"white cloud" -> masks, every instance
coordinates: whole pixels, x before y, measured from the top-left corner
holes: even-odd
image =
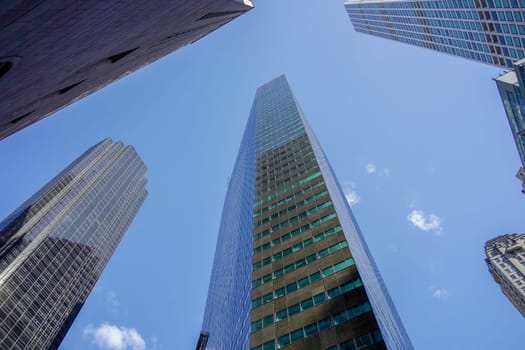
[[[120,327],[115,325],[111,325],[107,323],[103,323],[99,327],[95,328],[91,325],[87,326],[84,330],[84,335],[90,337],[93,344],[97,345],[100,349],[109,350],[146,350],[146,343],[136,329],[132,328]]]
[[[434,298],[439,299],[444,299],[448,297],[449,295],[449,293],[447,289],[443,288],[437,288],[433,291],[432,295]]]
[[[441,218],[434,214],[427,214],[423,211],[413,209],[409,214],[406,219],[410,222],[416,227],[424,231],[432,231],[438,234],[442,233]]]
[[[375,164],[371,163],[368,163],[366,166],[366,170],[368,174],[372,174],[376,172],[377,168]]]
[[[344,187],[344,191],[347,202],[352,206],[360,202],[360,197],[356,190],[356,186],[355,183],[351,182],[346,182],[343,187]]]
[[[351,206],[356,204],[360,202],[360,197],[355,190],[351,189],[353,190],[345,191],[345,195],[346,199]]]
[[[389,177],[391,174],[391,170],[387,167],[380,169],[376,164],[372,163],[367,163],[365,167],[367,174],[372,175],[374,174],[378,176],[382,176]]]

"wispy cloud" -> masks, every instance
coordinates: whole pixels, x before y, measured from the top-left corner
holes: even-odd
[[[93,290],[93,294],[97,295],[100,301],[106,304],[106,309],[113,313],[117,313],[121,305],[120,301],[116,292],[109,288],[98,283]]]
[[[421,210],[414,209],[408,214],[407,219],[411,224],[420,229],[424,231],[431,231],[437,234],[442,234],[442,222],[441,218],[434,214],[428,214]]]
[[[120,305],[120,302],[118,298],[117,299],[117,295],[114,291],[110,290],[107,290],[106,297],[106,301],[109,305],[110,307],[110,311],[115,312],[117,312]]]
[[[107,350],[146,350],[146,344],[144,340],[137,330],[133,328],[128,328],[104,323],[96,328],[89,324],[83,331],[84,335],[90,337],[93,344],[97,345],[100,349]]]
[[[387,177],[391,175],[391,172],[389,168],[387,167],[383,168],[379,168],[376,164],[369,162],[371,163],[367,163],[365,167],[367,174],[372,175],[374,174],[378,176],[385,176]]]
[[[448,298],[449,294],[448,290],[444,288],[435,288],[432,293],[432,297],[433,297],[437,299],[443,299]]]
[[[347,202],[351,205],[355,205],[359,203],[361,198],[360,197],[356,190],[356,184],[352,182],[348,182],[344,184],[343,188]]]

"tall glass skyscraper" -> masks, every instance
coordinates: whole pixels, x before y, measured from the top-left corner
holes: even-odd
[[[388,349],[409,350],[413,348],[350,209],[343,193],[323,152],[285,78],[282,76],[260,87],[257,91],[226,196],[201,334],[196,349],[242,349],[246,350],[301,349],[341,350],[346,349]]]
[[[146,166],[132,147],[107,139],[92,147],[0,223],[0,349],[57,349],[146,197]]]
[[[493,65],[511,68],[514,61],[525,57],[525,0],[435,0],[411,1],[401,0],[352,0],[345,3],[345,7],[356,31],[438,51]]]

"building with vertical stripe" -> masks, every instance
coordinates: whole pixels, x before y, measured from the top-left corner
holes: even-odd
[[[4,220],[0,224],[0,348],[7,350],[42,349],[57,349],[146,197],[146,166],[132,147],[106,139],[88,150]]]

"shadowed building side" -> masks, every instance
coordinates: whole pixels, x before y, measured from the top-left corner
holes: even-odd
[[[0,101],[0,140],[5,137],[47,116],[51,113],[164,56],[177,49],[194,42],[237,17],[253,7],[251,0],[178,0],[162,1],[158,0],[92,1],[62,0],[14,0],[1,2],[0,11],[0,90],[2,94]]]

